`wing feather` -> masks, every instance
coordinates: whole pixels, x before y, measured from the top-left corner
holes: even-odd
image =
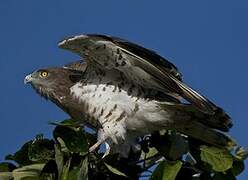
[[[114,68],[120,70],[125,74],[126,78],[131,79],[145,88],[152,88],[170,94],[180,96],[197,107],[200,110],[205,113],[213,114],[217,108],[214,104],[181,81],[181,75],[177,68],[171,63],[154,52],[135,44],[119,38],[101,35],[82,35],[76,36],[64,40],[59,43],[59,47],[75,52],[86,59],[88,65],[100,65],[101,67],[109,69]]]
[[[63,68],[69,69],[77,71],[85,72],[85,71],[87,67],[87,63],[82,60],[78,60],[80,61],[74,61],[76,62],[69,63],[63,66]]]

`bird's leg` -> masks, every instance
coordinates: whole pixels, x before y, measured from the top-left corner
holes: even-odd
[[[99,129],[98,132],[98,139],[97,137],[98,140],[94,145],[89,148],[89,152],[93,152],[94,151],[103,143],[107,140],[108,136],[105,135],[103,129]]]
[[[109,146],[113,143],[109,142],[105,142],[108,140],[108,136],[105,135],[107,134],[105,134],[103,129],[99,129],[98,132],[98,140],[94,145],[90,147],[89,152],[92,152],[96,150],[100,145],[104,143],[105,147],[105,151],[103,157],[102,155],[102,159],[107,156],[110,152],[111,150],[111,146]]]
[[[92,152],[96,150],[102,143],[106,141],[107,138],[103,138],[105,139],[101,139],[99,140],[93,145],[89,148],[89,152]]]

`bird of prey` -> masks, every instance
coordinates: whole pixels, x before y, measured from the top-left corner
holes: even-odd
[[[67,38],[59,42],[59,47],[73,52],[78,54],[83,60],[62,67],[49,68],[37,70],[25,77],[25,82],[30,83],[39,94],[47,98],[53,102],[67,113],[74,119],[82,121],[86,124],[96,129],[101,130],[99,141],[90,149],[93,150],[102,143],[106,142],[112,147],[117,146],[121,146],[125,147],[135,143],[136,138],[162,129],[173,130],[178,132],[201,140],[212,145],[226,147],[234,143],[230,138],[220,131],[227,132],[232,125],[230,117],[220,108],[201,95],[183,82],[181,74],[173,64],[153,51],[123,39],[104,35],[88,34]]]

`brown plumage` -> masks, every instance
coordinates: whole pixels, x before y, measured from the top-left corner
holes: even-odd
[[[90,123],[84,120],[88,119],[87,118],[81,109],[81,104],[74,100],[70,92],[70,88],[72,86],[83,78],[83,72],[86,68],[86,64],[80,62],[82,61],[78,61],[66,65],[63,67],[55,67],[43,69],[38,70],[33,72],[32,75],[26,77],[25,83],[30,83],[37,93],[46,99],[50,100],[73,118],[82,122],[94,129],[100,127],[96,120]],[[41,73],[47,73],[47,77],[42,77]]]
[[[63,67],[45,69],[36,71],[25,78],[26,82],[31,83],[35,90],[40,94],[53,102],[75,119],[79,120],[97,129],[102,128],[104,132],[104,138],[101,142],[107,141],[110,145],[114,143],[119,144],[121,143],[132,144],[135,138],[154,131],[164,129],[172,129],[214,145],[219,146],[227,146],[233,143],[231,139],[222,133],[215,130],[228,131],[232,124],[230,117],[220,108],[188,86],[182,82],[182,76],[176,67],[171,63],[154,52],[133,43],[117,38],[101,35],[81,35],[61,41],[58,45],[62,48],[70,50],[79,54],[86,62],[79,61],[68,64]],[[188,101],[187,105],[182,102]]]

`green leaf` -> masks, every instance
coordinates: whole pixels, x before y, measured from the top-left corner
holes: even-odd
[[[80,169],[80,173],[77,180],[88,180],[88,158],[87,157],[82,161],[82,165]]]
[[[71,180],[88,180],[88,159],[86,156],[81,162],[79,167],[77,167],[73,169],[69,172],[68,178]]]
[[[154,180],[175,180],[176,177],[182,166],[182,162],[178,160],[179,161],[162,161],[156,168],[153,172],[151,178],[149,179]]]
[[[21,149],[17,151],[14,155],[10,155],[12,154],[6,156],[5,159],[8,160],[12,160],[16,162],[20,165],[28,165],[34,163],[29,159],[28,155],[29,147],[32,142],[33,141],[30,141],[26,143],[21,147]]]
[[[61,179],[63,169],[64,163],[64,159],[63,154],[58,145],[59,144],[55,144],[54,149],[55,147],[55,160],[57,165],[58,175],[58,179]]]
[[[73,128],[62,126],[57,126],[54,131],[53,134],[55,139],[57,139],[59,137],[63,140],[66,146],[70,152],[80,153],[85,154],[88,152],[88,147],[87,140],[84,133],[82,128]]]
[[[10,172],[14,170],[15,168],[16,170],[16,166],[11,163],[7,162],[4,162],[0,163],[0,172]]]
[[[64,126],[73,127],[77,127],[81,126],[82,122],[72,119],[67,119],[61,122],[53,122],[49,121],[48,123],[52,125],[59,126]]]
[[[54,155],[54,142],[52,140],[44,139],[36,139],[31,143],[29,147],[28,154],[30,160],[36,162],[46,162],[51,159]]]
[[[71,158],[70,158],[63,167],[61,176],[61,180],[68,180],[69,178],[69,171],[71,162]]]
[[[148,153],[145,153],[143,150],[140,157],[140,160],[145,160],[145,166],[147,167],[154,163],[155,161],[161,158],[162,157],[158,155],[158,152],[156,148],[149,148],[148,151]]]
[[[225,149],[224,148],[210,147],[203,145],[200,148],[201,152],[200,157],[201,155],[201,160],[212,166],[212,169],[215,171],[219,172],[223,172],[231,168],[233,163],[233,158],[231,154]]]
[[[234,176],[238,176],[241,172],[242,174],[242,172],[245,168],[244,162],[243,161],[235,160],[234,159],[233,165],[231,171]]]
[[[3,180],[8,180],[12,179],[17,180],[37,180],[41,179],[39,177],[42,170],[44,166],[44,164],[31,164],[33,165],[24,166],[21,168],[19,168],[12,171],[14,172],[6,172],[0,173],[0,179]]]
[[[45,173],[47,174],[42,174],[39,178],[39,180],[55,180],[56,178],[57,177],[53,174],[49,174]]]
[[[24,166],[21,168],[15,169],[12,173],[15,180],[23,180],[25,177],[25,179],[29,178],[35,180],[39,180],[39,176],[45,164],[34,164],[32,165]]]
[[[45,165],[42,170],[40,175],[40,179],[43,180],[54,180],[58,178],[56,178],[58,173],[57,167],[57,165],[55,161],[55,160],[49,160]]]
[[[152,157],[157,154],[158,154],[158,152],[156,148],[149,148],[148,151],[148,153],[145,153],[143,150],[140,158],[140,160],[147,158],[145,159],[147,159]]]
[[[60,149],[63,153],[68,153],[66,154],[70,153],[69,149],[67,148],[65,142],[63,141],[64,140],[59,137],[57,137],[57,139]]]
[[[236,178],[230,173],[224,173],[226,174],[222,173],[215,173],[212,179],[215,180],[236,180]]]
[[[52,140],[44,139],[42,134],[38,134],[35,139],[27,142],[13,155],[8,155],[4,158],[7,160],[12,160],[16,162],[20,165],[22,166],[24,165],[28,165],[39,162],[40,163],[42,163],[46,161],[53,156],[53,142]]]
[[[79,175],[80,167],[75,167],[73,168],[71,169],[73,170],[70,170],[68,177],[70,180],[78,180]]]
[[[0,172],[0,180],[9,180],[13,179],[12,172]]]
[[[110,165],[109,165],[106,163],[104,163],[105,165],[108,169],[108,170],[117,175],[127,177],[127,175],[126,175],[122,172],[115,168]]]

